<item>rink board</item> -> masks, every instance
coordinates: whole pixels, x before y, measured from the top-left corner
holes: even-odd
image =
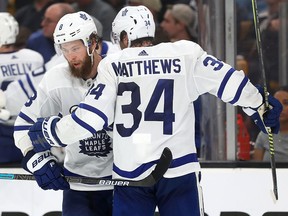
[[[258,216],[269,215],[269,212],[286,212],[288,216],[288,168],[277,168],[279,200],[275,203],[271,195],[272,185],[272,178],[271,169],[267,168],[202,168],[202,179],[201,183],[203,190],[206,216],[235,216],[236,214],[240,216]],[[48,215],[55,211],[61,211],[62,191],[44,191],[39,188],[36,183],[32,181],[6,180],[0,180],[0,216],[5,215],[5,212],[19,212],[26,213],[22,215],[37,216]],[[19,168],[12,169],[0,168],[0,172],[5,173],[19,173],[24,172]]]

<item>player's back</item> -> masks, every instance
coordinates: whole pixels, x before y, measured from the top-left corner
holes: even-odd
[[[8,84],[12,81],[18,79],[22,76],[42,66],[44,63],[43,57],[38,53],[32,50],[28,49],[22,49],[17,51],[6,53],[0,53],[0,81],[1,89],[4,90],[6,89]]]
[[[174,171],[171,170],[167,172],[167,176],[176,176],[180,173],[191,172],[191,168],[195,171],[199,169],[194,141],[194,114],[193,101],[197,99],[198,93],[191,70],[195,67],[196,59],[204,53],[200,47],[193,43],[184,42],[174,43],[170,43],[157,45],[152,47],[128,48],[124,50],[119,54],[113,55],[108,61],[110,73],[114,75],[118,83],[118,93],[115,111],[114,129],[113,138],[115,144],[114,149],[118,154],[115,155],[115,171],[119,176],[136,179],[154,164],[149,162],[157,160],[160,156],[163,149],[167,146],[173,150],[173,155],[174,159],[178,159],[179,164],[175,165]]]
[[[117,53],[109,55],[99,63],[97,79],[94,87],[86,98],[82,106],[77,110],[75,115],[86,123],[76,123],[74,132],[85,137],[88,131],[98,130],[113,123],[113,134],[114,152],[118,152],[114,156],[114,165],[113,169],[116,177],[128,178],[137,180],[145,177],[150,173],[165,147],[169,147],[173,153],[173,163],[164,176],[169,177],[176,177],[199,170],[200,166],[197,159],[195,144],[195,120],[193,103],[201,94],[209,93],[218,97],[224,101],[235,105],[248,106],[261,103],[262,98],[257,96],[257,90],[249,81],[243,71],[237,71],[229,65],[203,51],[199,45],[189,41],[180,41],[172,43],[163,43],[155,46],[147,47],[127,48]],[[64,126],[67,122],[71,123],[71,117],[67,117],[58,127]],[[58,133],[62,140],[69,142],[69,137]],[[252,98],[250,91],[254,93]]]

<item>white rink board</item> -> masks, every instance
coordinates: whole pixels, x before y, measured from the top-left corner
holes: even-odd
[[[201,184],[203,189],[205,213],[210,216],[219,216],[223,212],[242,212],[252,216],[261,216],[267,212],[287,212],[288,216],[288,169],[286,168],[276,169],[278,186],[278,192],[279,196],[278,201],[275,202],[272,195],[273,182],[272,181],[272,173],[271,169],[265,168],[258,169],[252,168],[206,168],[202,170],[202,179]]]
[[[261,216],[266,212],[288,212],[288,169],[281,168],[277,169],[278,185],[279,199],[275,204],[271,196],[272,182],[272,178],[271,169],[239,168],[204,168],[202,171],[202,179],[201,184],[203,188],[205,208],[205,213],[209,216],[220,216],[221,212],[232,212],[236,211],[245,213],[252,216]],[[4,180],[0,180],[0,213],[5,212],[23,212],[30,216],[41,216],[48,212],[57,211],[61,211],[62,195],[62,191],[44,191],[40,189],[35,181]],[[1,168],[0,173],[23,173],[23,169],[7,169]]]

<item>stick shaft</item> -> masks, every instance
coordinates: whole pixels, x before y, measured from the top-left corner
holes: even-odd
[[[172,154],[169,148],[166,147],[163,151],[160,158],[157,163],[155,168],[150,175],[143,179],[138,181],[118,179],[96,178],[87,177],[69,176],[65,176],[65,177],[68,182],[75,183],[91,184],[106,185],[128,186],[147,187],[153,186],[156,183],[160,180],[168,169],[172,161]],[[34,176],[30,174],[20,174],[4,173],[0,173],[0,179],[7,180],[35,180]]]
[[[252,6],[254,22],[256,38],[256,42],[258,54],[259,56],[260,66],[262,78],[262,82],[264,90],[264,96],[265,110],[269,109],[268,95],[267,84],[266,75],[265,71],[263,54],[262,47],[261,35],[260,28],[258,12],[257,5],[257,0],[252,0]],[[269,139],[269,143],[270,159],[272,172],[273,186],[273,190],[276,200],[278,200],[278,193],[277,182],[276,167],[274,153],[274,148],[273,135],[270,128],[267,128],[268,135]]]

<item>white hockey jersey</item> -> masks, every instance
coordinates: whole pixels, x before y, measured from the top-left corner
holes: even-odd
[[[17,51],[6,53],[0,53],[0,86],[2,90],[5,90],[10,82],[14,80],[18,79],[22,76],[42,66],[43,66],[44,62],[43,57],[38,52],[28,49],[22,49]]]
[[[243,71],[237,71],[229,65],[203,51],[199,45],[188,41],[179,41],[172,43],[163,43],[150,47],[127,48],[117,53],[109,55],[101,61],[98,67],[98,75],[92,89],[73,115],[63,117],[56,125],[55,130],[59,139],[66,144],[74,143],[76,140],[86,138],[96,131],[107,127],[113,122],[113,146],[114,156],[113,177],[137,180],[143,179],[152,172],[164,148],[168,147],[172,150],[173,160],[171,166],[164,176],[168,178],[176,177],[200,170],[200,166],[197,157],[194,136],[194,114],[193,103],[201,94],[208,93],[216,96],[225,102],[246,107],[259,107],[262,102],[262,97],[255,86],[253,86],[245,75]]]
[[[83,100],[88,90],[93,83],[93,79],[85,80],[79,79],[72,76],[67,62],[61,63],[46,72],[38,87],[36,94],[32,96],[30,100],[23,106],[20,113],[15,122],[14,133],[15,144],[24,152],[31,146],[31,142],[27,134],[30,126],[40,117],[45,117],[53,115],[57,115],[61,116],[70,114],[76,110],[80,101]],[[99,131],[98,133],[90,134],[88,139],[82,140],[78,139],[72,144],[68,145],[65,149],[66,156],[64,161],[65,175],[77,175],[89,177],[111,177],[112,173],[112,165],[113,161],[112,152],[112,140],[105,131]],[[71,189],[78,190],[101,190],[112,189],[111,186],[88,185],[76,183],[70,183]],[[69,131],[68,136],[72,135]]]
[[[62,63],[66,61],[63,55],[54,55],[49,62],[48,62],[44,65],[28,73],[14,81],[9,84],[7,88],[4,92],[6,99],[6,109],[9,110],[11,116],[17,116],[19,113],[21,108],[28,99],[34,94],[35,94],[36,90],[46,71],[58,64]]]

